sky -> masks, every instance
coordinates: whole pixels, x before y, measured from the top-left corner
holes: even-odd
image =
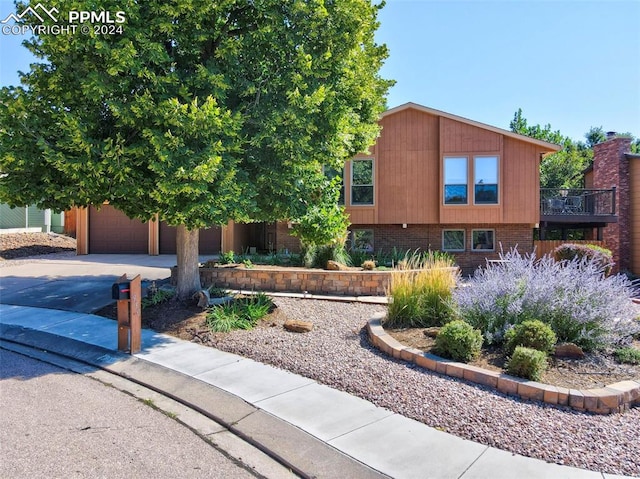
[[[604,131],[629,132],[640,138],[640,0],[608,1],[505,0],[501,1],[474,1],[389,0],[379,15],[380,25],[376,40],[387,45],[390,55],[382,70],[382,76],[397,81],[388,96],[387,105],[391,107],[412,102],[501,128],[507,129],[516,111],[521,108],[529,124],[546,124],[575,140],[584,140],[584,134],[592,127],[602,127]],[[34,59],[20,43],[20,36],[0,34],[0,86],[19,84],[18,70],[27,71]],[[0,0],[0,20],[15,11],[12,1]]]

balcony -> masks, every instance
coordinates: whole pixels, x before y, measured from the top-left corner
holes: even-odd
[[[609,190],[577,189],[558,188],[554,189],[540,189],[540,206],[541,226],[546,227],[556,226],[567,228],[584,228],[603,227],[607,224],[617,222],[615,193],[616,187]]]

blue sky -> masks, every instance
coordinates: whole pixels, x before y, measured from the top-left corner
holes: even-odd
[[[538,1],[526,0],[496,1],[472,1],[389,0],[380,14],[381,25],[377,35],[378,42],[387,44],[391,54],[382,71],[384,77],[398,81],[388,96],[388,106],[393,107],[410,101],[506,129],[517,109],[521,108],[530,124],[547,124],[576,140],[581,140],[591,126],[601,126],[607,131],[629,132],[640,138],[640,1]],[[28,70],[32,58],[16,36],[0,34],[0,85],[17,84],[17,70]],[[14,10],[12,2],[0,0],[0,17],[4,18]]]

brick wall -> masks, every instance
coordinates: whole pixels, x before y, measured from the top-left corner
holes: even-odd
[[[486,265],[486,259],[499,259],[500,245],[505,252],[517,246],[519,253],[530,253],[533,249],[533,231],[531,226],[526,224],[480,224],[476,225],[460,224],[450,225],[407,225],[406,229],[399,225],[351,225],[350,229],[371,229],[374,233],[374,247],[376,251],[391,252],[394,247],[400,250],[442,250],[442,231],[446,229],[459,230],[465,230],[465,251],[452,253],[455,257],[457,265],[462,269],[463,274],[471,274],[477,267]],[[471,251],[472,229],[483,230],[494,230],[495,238],[495,252],[477,252]]]
[[[603,229],[603,240],[612,251],[614,260],[616,264],[615,271],[626,271],[630,269],[631,263],[630,206],[630,180],[629,161],[624,154],[630,150],[631,138],[614,138],[594,146],[593,186],[597,189],[609,189],[616,185],[616,212],[618,216],[618,223],[612,223]]]
[[[291,231],[289,227],[287,222],[278,222],[276,225],[276,230],[275,234],[276,238],[276,251],[282,251],[287,250],[291,253],[299,253],[301,249],[301,244],[299,239],[295,237],[290,235]]]

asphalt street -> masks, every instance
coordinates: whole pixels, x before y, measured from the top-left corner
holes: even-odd
[[[267,476],[218,449],[175,419],[176,413],[165,414],[156,409],[158,397],[138,399],[100,381],[0,348],[0,403],[3,409],[0,418],[0,477],[7,478],[162,478],[231,478],[286,477],[278,472],[279,465],[257,465]],[[214,423],[207,426],[209,435],[225,434],[225,429]]]

